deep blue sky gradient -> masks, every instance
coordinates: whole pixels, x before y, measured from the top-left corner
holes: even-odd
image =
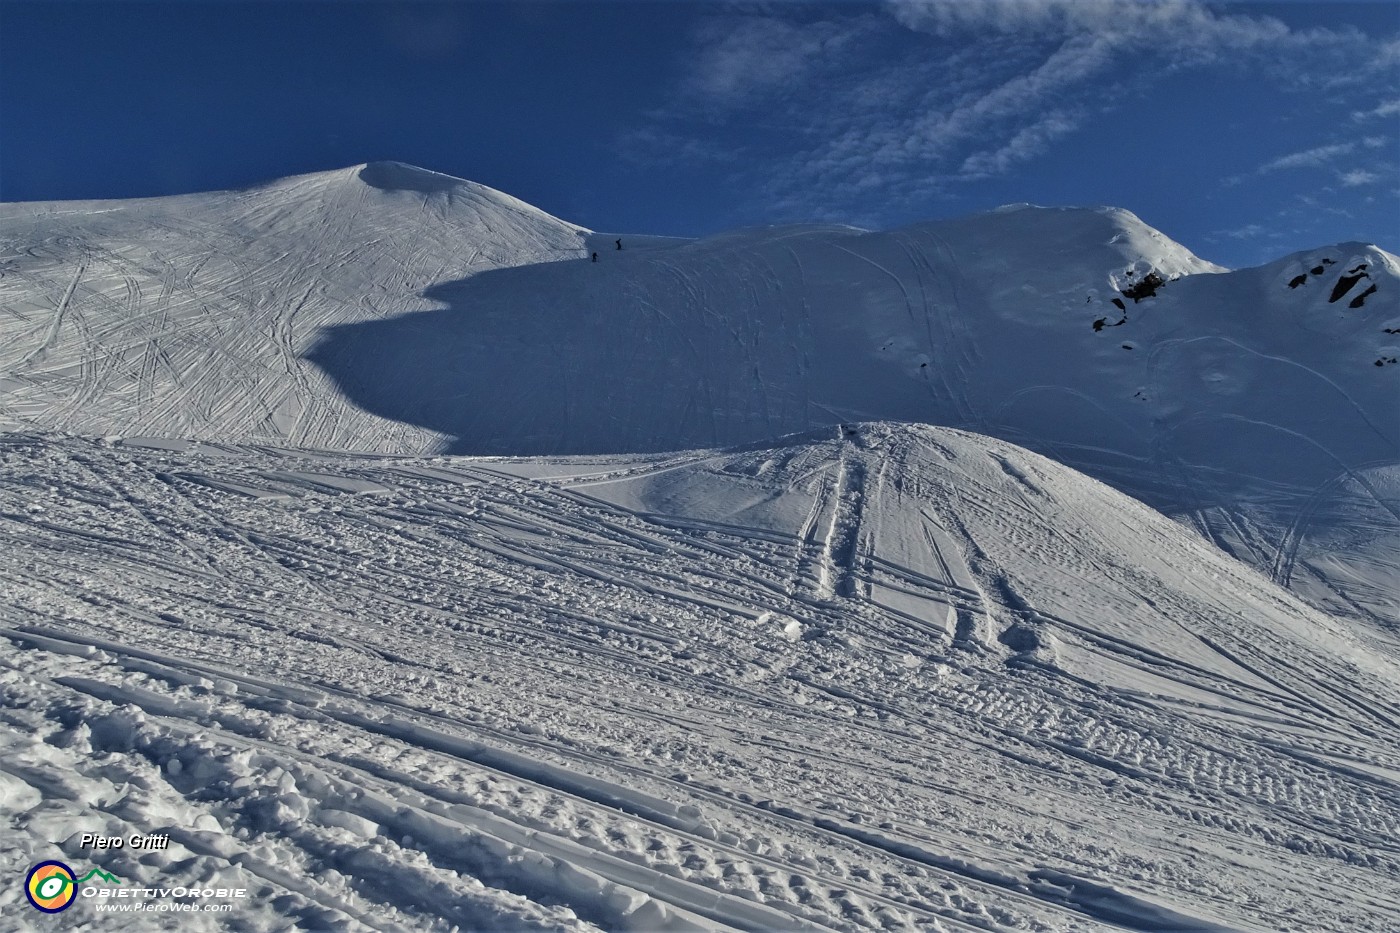
[[[1066,37],[973,23],[943,31],[899,19],[895,5],[729,4],[676,2],[278,3],[0,2],[0,201],[121,198],[236,187],[287,175],[391,158],[491,185],[560,216],[597,229],[696,236],[740,225],[815,219],[884,227],[1019,202],[1125,206],[1206,258],[1239,266],[1347,238],[1400,245],[1400,84],[1400,5],[1391,3],[1275,3],[1202,6],[1217,21],[1283,24],[1291,37],[1241,56],[1209,47],[1160,58],[1141,40],[1080,78],[1058,76],[1046,62]],[[1038,71],[1055,83],[1033,97],[996,104],[998,89]],[[921,119],[966,116],[964,136],[914,139]],[[1010,161],[985,174],[973,167],[999,149]],[[787,50],[810,40],[819,51],[787,58]],[[1050,110],[1066,116],[1037,141]]]

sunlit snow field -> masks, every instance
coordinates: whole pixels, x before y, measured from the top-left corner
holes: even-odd
[[[375,163],[240,191],[142,201],[0,206],[0,815],[0,920],[6,928],[453,929],[1394,930],[1400,913],[1400,363],[1400,260],[1373,245],[1340,243],[1233,273],[1200,259],[1124,210],[1021,207],[879,234],[832,226],[760,228],[694,241],[591,232],[484,187],[393,163]],[[46,858],[118,878],[98,887],[245,889],[228,912],[113,914],[114,894],[85,895],[53,921],[32,909],[20,881]],[[81,834],[169,834],[165,850],[93,849]]]

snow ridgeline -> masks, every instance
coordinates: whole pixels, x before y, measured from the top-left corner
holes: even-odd
[[[247,887],[235,915],[180,915],[180,928],[311,929],[706,929],[1385,930],[1400,912],[1390,881],[1400,874],[1400,671],[1350,632],[1140,504],[1053,462],[1001,442],[952,430],[875,423],[739,450],[574,459],[393,458],[135,438],[103,441],[36,433],[0,437],[0,514],[10,546],[0,551],[3,866],[13,876],[44,857],[108,871],[124,884]],[[154,853],[78,848],[80,833],[170,833],[170,849]],[[31,911],[14,884],[0,894],[0,917],[25,925]],[[103,930],[106,917],[79,903],[63,923]]]

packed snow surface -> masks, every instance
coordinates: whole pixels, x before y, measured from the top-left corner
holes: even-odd
[[[130,884],[177,881],[248,887],[238,924],[397,928],[1242,930],[1389,929],[1400,912],[1400,666],[1174,522],[1082,475],[1012,445],[948,429],[876,424],[751,450],[577,460],[357,457],[222,444],[109,441],[16,432],[3,439],[3,549],[5,861],[12,870],[50,856],[98,865]],[[92,852],[77,847],[80,832],[170,832],[166,853]],[[0,908],[13,923],[29,909],[11,885]]]
[[[46,858],[104,872],[103,891],[180,886],[248,891],[228,913],[114,915],[79,902],[58,922],[93,929],[1393,930],[1400,926],[1400,306],[1400,260],[1375,246],[1342,243],[1233,273],[1198,258],[1126,211],[1021,206],[884,233],[815,225],[744,230],[696,241],[591,232],[483,186],[396,163],[374,163],[238,191],[138,201],[0,205],[0,860],[12,879]],[[17,882],[0,890],[0,926],[28,929],[42,923]],[[168,848],[93,850],[82,833],[169,835]]]

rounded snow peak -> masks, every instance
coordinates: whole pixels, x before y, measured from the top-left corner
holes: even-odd
[[[402,162],[389,160],[370,162],[352,168],[359,180],[371,187],[387,193],[429,196],[444,195],[475,205],[477,210],[499,210],[510,214],[527,216],[536,222],[567,229],[570,234],[583,232],[585,228],[560,219],[535,206],[496,189],[473,181],[426,169]]]
[[[1096,277],[1100,271],[1154,270],[1168,278],[1204,272],[1224,272],[1224,268],[1195,256],[1192,252],[1126,209],[1109,206],[1043,206],[1018,202],[957,219],[919,224],[914,227],[934,229],[951,242],[964,244],[973,255],[1017,257],[1022,267],[1050,260],[1061,266],[1064,260],[1093,267]]]
[[[407,190],[428,194],[452,189],[468,183],[463,179],[396,161],[378,161],[366,163],[359,168],[358,177],[368,185],[384,190],[397,191]]]

